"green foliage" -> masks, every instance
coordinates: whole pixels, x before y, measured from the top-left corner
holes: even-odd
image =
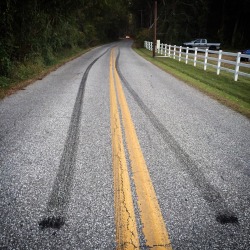
[[[56,54],[65,49],[73,49],[77,47],[83,47],[118,38],[126,30],[128,12],[127,10],[128,2],[121,0],[95,0],[91,1],[77,0],[70,0],[66,1],[56,0],[24,0],[20,1],[12,0],[2,0],[0,3],[0,75],[7,76],[11,75],[13,70],[13,65],[20,63],[25,64],[26,60],[36,56],[42,57],[45,64],[49,65],[53,64]],[[25,76],[25,68],[21,70]]]
[[[0,88],[7,88],[10,84],[11,80],[9,78],[2,76],[0,76]]]
[[[144,41],[151,41],[153,37],[153,33],[152,30],[147,29],[143,29],[139,31],[136,37],[135,42],[135,47],[140,48],[144,47]]]
[[[45,62],[44,57],[40,56],[38,56],[31,58],[27,59],[23,62],[17,62],[13,68],[12,75],[11,73],[11,78],[20,81],[25,80],[32,76],[36,75],[37,72],[41,72],[45,67],[45,66],[49,64]],[[52,64],[52,62],[49,63]]]
[[[12,69],[12,63],[9,57],[7,56],[1,56],[0,59],[0,75],[7,76],[9,75]]]

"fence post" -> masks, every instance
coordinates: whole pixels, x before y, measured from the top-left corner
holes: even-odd
[[[160,53],[160,40],[157,40],[156,47],[156,52],[159,53]]]
[[[176,45],[174,45],[174,48],[173,59],[175,59],[176,53]]]
[[[185,60],[186,58],[185,62],[187,65],[188,61],[188,57],[189,49],[190,48],[186,47],[186,56]]]
[[[221,74],[220,73],[221,62],[222,54],[222,50],[219,50],[218,58],[217,71],[217,75]]]
[[[168,54],[170,58],[171,55],[171,45],[169,45],[169,49]]]
[[[179,61],[181,61],[182,47],[181,45],[179,48]]]
[[[164,51],[164,56],[166,56],[167,50],[167,44],[165,44]]]
[[[205,52],[204,65],[204,70],[208,69],[207,68],[207,64],[208,54],[208,50],[207,48]]]
[[[197,55],[197,49],[199,48],[195,47],[195,51],[194,60],[194,65],[196,68]]]
[[[241,52],[238,52],[237,55],[236,63],[234,75],[234,81],[237,81],[238,80],[239,68],[240,60],[241,56]]]

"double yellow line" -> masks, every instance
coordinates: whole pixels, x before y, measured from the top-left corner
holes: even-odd
[[[148,247],[155,249],[172,249],[168,234],[165,225],[156,196],[137,136],[125,96],[122,87],[120,78],[115,67],[115,62],[114,49],[112,49],[110,59],[110,107],[111,123],[113,168],[114,178],[115,202],[116,235],[117,249],[139,249],[140,247],[137,229],[130,183],[122,135],[120,113],[122,118],[122,124],[124,128],[127,148],[129,153],[130,162],[137,195],[137,200],[140,213],[141,222],[143,225],[143,233]],[[118,102],[121,112],[119,113]]]

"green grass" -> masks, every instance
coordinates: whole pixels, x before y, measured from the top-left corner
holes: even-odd
[[[226,105],[236,111],[241,113],[249,118],[250,118],[250,78],[240,76],[237,82],[234,81],[234,75],[231,73],[221,71],[220,75],[218,76],[214,68],[208,68],[207,71],[204,71],[201,65],[194,66],[190,64],[185,64],[185,62],[179,62],[178,59],[166,58],[158,57],[152,58],[152,52],[145,49],[135,49],[136,52],[147,60],[159,67],[163,70],[171,74],[181,80],[205,93],[211,97]]]
[[[75,49],[67,49],[60,52],[60,54],[52,56],[54,57],[50,61],[48,65],[41,56],[37,56],[27,60],[21,63],[15,63],[13,68],[9,77],[0,76],[0,100],[7,96],[19,90],[24,88],[28,85],[37,80],[42,78],[52,71],[53,71],[67,62],[85,53],[88,49],[73,48]]]

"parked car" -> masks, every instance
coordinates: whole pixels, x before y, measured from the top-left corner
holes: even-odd
[[[249,63],[250,59],[250,49],[246,49],[246,50],[241,51],[241,54],[247,55],[248,57],[241,56],[241,61],[248,61]]]
[[[201,49],[218,50],[220,49],[221,45],[220,43],[208,42],[207,39],[205,39],[201,38],[203,39],[198,39],[188,42],[184,42],[182,46],[191,48],[195,48],[196,47]]]

